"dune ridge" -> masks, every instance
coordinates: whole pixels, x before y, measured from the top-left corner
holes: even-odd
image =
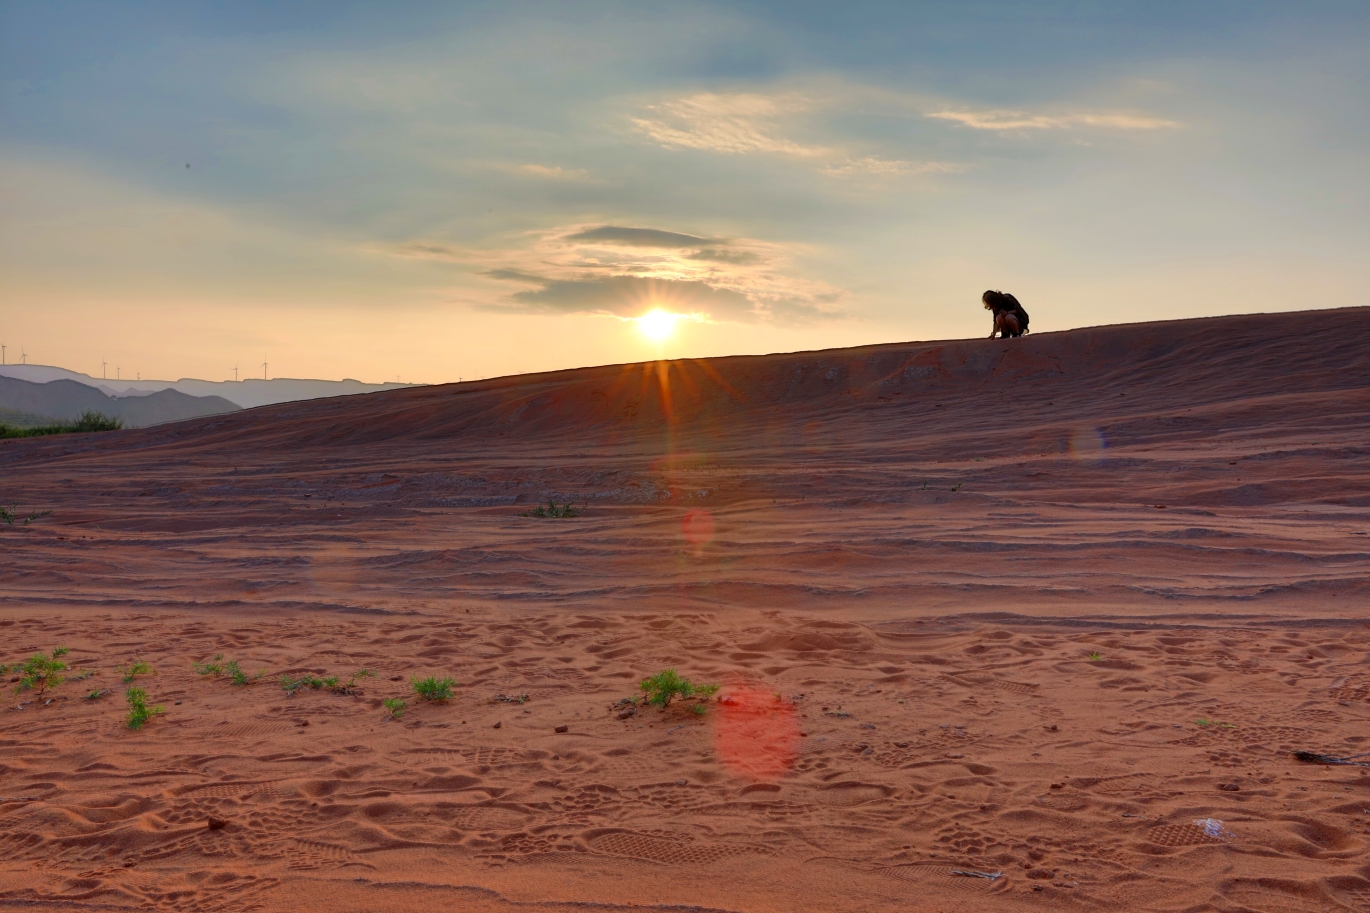
[[[50,704],[5,692],[0,728],[0,909],[283,910],[467,909],[956,910],[1352,911],[1370,908],[1370,768],[1299,763],[1291,751],[1370,752],[1370,445],[1370,307],[1098,328],[1007,340],[896,344],[849,350],[604,367],[272,406],[141,430],[0,443],[4,501],[54,513],[4,535],[0,663],[63,644],[92,678],[56,687]],[[642,678],[667,667],[724,688],[702,716],[678,702],[664,711],[622,704]],[[136,733],[124,729],[117,667],[138,657],[157,671],[138,681],[167,712]],[[349,694],[281,690],[278,675],[347,675],[363,667],[378,672]],[[413,675],[452,675],[461,685],[450,705],[422,705],[408,689]],[[192,669],[218,653],[268,675],[243,688]],[[521,516],[549,497],[584,510],[564,521]],[[405,695],[411,706],[389,721],[380,700]]]

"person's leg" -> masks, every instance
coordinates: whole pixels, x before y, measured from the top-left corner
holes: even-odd
[[[1020,323],[1016,315],[1006,312],[1002,312],[996,315],[995,326],[1002,338],[1016,337],[1021,335],[1021,328]]]

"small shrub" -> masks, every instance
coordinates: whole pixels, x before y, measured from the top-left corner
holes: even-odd
[[[93,410],[86,410],[76,421],[66,422],[59,422],[31,427],[22,427],[0,424],[0,438],[16,438],[78,432],[93,432],[117,430],[123,428],[123,421]]]
[[[208,675],[216,677],[227,677],[231,684],[238,686],[246,686],[260,679],[266,674],[266,670],[261,670],[250,676],[242,669],[237,661],[220,662],[223,658],[223,654],[218,654],[210,662],[196,663],[194,667],[196,672],[201,675]]]
[[[281,686],[287,693],[293,694],[302,688],[320,689],[325,686],[325,680],[311,675],[306,675],[293,679],[283,674],[280,679]]]
[[[139,729],[153,716],[163,714],[165,709],[160,705],[149,707],[146,702],[146,693],[144,689],[137,687],[131,687],[126,692],[126,700],[129,706],[129,712],[127,720],[128,728]]]
[[[1098,651],[1094,651],[1088,654],[1087,658],[1092,661],[1100,661],[1104,658],[1102,653]]]
[[[644,692],[647,703],[663,708],[667,707],[674,698],[678,697],[684,700],[696,698],[706,698],[715,694],[720,688],[716,684],[696,685],[683,678],[673,669],[667,669],[643,681],[639,688]],[[701,703],[694,710],[698,713],[705,712]]]
[[[139,675],[153,674],[153,669],[147,662],[136,660],[126,668],[120,666],[118,670],[122,675],[124,684],[131,682]]]
[[[223,667],[219,663],[223,658],[223,654],[216,654],[211,661],[198,663],[194,663],[194,670],[202,676],[206,675],[219,676],[223,674]]]
[[[75,422],[69,423],[68,427],[71,432],[94,432],[118,430],[123,429],[123,423],[121,419],[107,416],[100,412],[93,410],[86,410]]]
[[[389,717],[393,719],[400,719],[408,703],[404,700],[399,698],[387,698],[382,701],[384,707]]]
[[[572,501],[559,506],[550,498],[546,506],[538,506],[521,515],[525,516],[543,518],[571,518],[579,515],[580,511],[575,508]]]
[[[60,673],[68,669],[67,663],[59,658],[69,653],[69,648],[59,647],[53,650],[51,656],[35,654],[27,660],[14,666],[14,671],[20,672],[20,680],[16,688],[16,693],[34,689],[41,693],[61,683],[65,679]]]
[[[293,679],[283,675],[280,680],[282,688],[290,694],[294,694],[300,689],[305,687],[315,690],[326,689],[338,694],[347,695],[355,694],[358,680],[369,677],[373,677],[375,673],[365,669],[361,669],[344,682],[337,676],[322,678],[311,675],[306,675]]]
[[[1234,724],[1218,722],[1218,721],[1206,718],[1201,718],[1196,720],[1196,725],[1201,727],[1214,726],[1224,729],[1233,729],[1237,727]]]
[[[85,697],[86,700],[97,700],[102,698],[110,693],[109,689],[97,689],[88,693]]]
[[[12,504],[9,508],[0,507],[0,522],[3,522],[10,526],[14,525],[16,520],[22,520],[23,525],[27,525],[32,522],[50,514],[50,510],[39,512],[32,512],[27,516],[20,516],[16,505]]]
[[[237,661],[230,661],[223,666],[224,672],[228,677],[231,684],[237,686],[246,686],[260,679],[266,674],[266,670],[260,670],[251,676],[241,669]]]
[[[454,695],[452,689],[457,683],[454,679],[446,678],[440,679],[433,677],[423,679],[411,679],[411,684],[415,693],[422,699],[437,702],[444,702],[450,700]]]
[[[356,694],[356,685],[359,680],[376,676],[375,672],[363,668],[351,676],[348,681],[340,685],[336,684],[336,679],[333,680],[335,683],[327,686],[337,694],[346,695]]]

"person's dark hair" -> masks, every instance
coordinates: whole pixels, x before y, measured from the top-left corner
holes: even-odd
[[[996,290],[986,290],[982,297],[984,307],[997,313],[1001,311],[1016,311],[1021,309],[1021,305],[1013,295]]]

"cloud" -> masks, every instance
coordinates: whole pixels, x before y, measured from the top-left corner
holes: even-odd
[[[777,117],[805,110],[808,102],[797,96],[768,96],[756,94],[728,94],[703,93],[647,107],[650,116],[631,119],[637,129],[663,146],[691,148],[729,154],[775,154],[803,158],[829,157],[835,153],[826,147],[801,144],[778,135]]]
[[[704,248],[685,255],[688,260],[724,263],[736,265],[748,265],[763,262],[764,258],[752,251],[722,250],[715,248]]]
[[[669,248],[696,248],[721,243],[691,235],[655,229],[626,227],[606,225],[596,228],[585,230],[566,236],[565,240],[573,242],[587,242],[634,247]]]
[[[656,306],[703,320],[749,323],[793,323],[840,317],[847,292],[816,280],[796,277],[789,268],[792,256],[805,250],[799,245],[780,245],[747,238],[718,239],[659,228],[580,224],[518,235],[512,247],[487,249],[465,248],[425,239],[373,251],[404,259],[437,261],[494,282],[481,296],[461,298],[482,310],[542,314],[604,314],[634,317]],[[527,286],[511,293],[505,283]]]
[[[822,172],[835,176],[863,175],[889,177],[958,170],[952,165],[891,159],[873,155],[854,155],[838,147],[797,141],[788,137],[784,122],[792,122],[826,108],[838,107],[836,101],[821,102],[799,94],[764,95],[752,93],[724,94],[702,93],[647,106],[648,115],[630,118],[635,129],[666,148],[686,148],[730,155],[768,155],[813,162]]]
[[[555,180],[576,181],[585,181],[589,179],[589,172],[584,169],[568,169],[558,166],[548,166],[536,164],[524,164],[515,167],[516,171],[537,177]]]
[[[841,176],[860,174],[895,176],[903,176],[927,173],[956,173],[964,170],[964,166],[955,164],[932,162],[912,162],[901,160],[889,160],[871,156],[855,159],[848,159],[825,166],[822,170],[827,174]]]
[[[492,278],[536,284],[541,287],[514,293],[509,298],[513,307],[496,305],[496,309],[510,309],[540,313],[601,313],[619,316],[636,316],[653,307],[661,307],[676,313],[705,313],[728,319],[751,316],[756,309],[752,301],[743,293],[723,288],[716,288],[702,281],[661,279],[622,275],[600,276],[577,279],[553,279],[516,270],[493,270],[486,274]]]
[[[1006,110],[993,110],[977,112],[945,110],[926,114],[927,117],[952,121],[974,129],[998,131],[1065,129],[1076,127],[1093,127],[1129,130],[1150,130],[1180,127],[1178,122],[1140,115],[1083,113],[1063,115],[1031,115],[1023,112]]]

